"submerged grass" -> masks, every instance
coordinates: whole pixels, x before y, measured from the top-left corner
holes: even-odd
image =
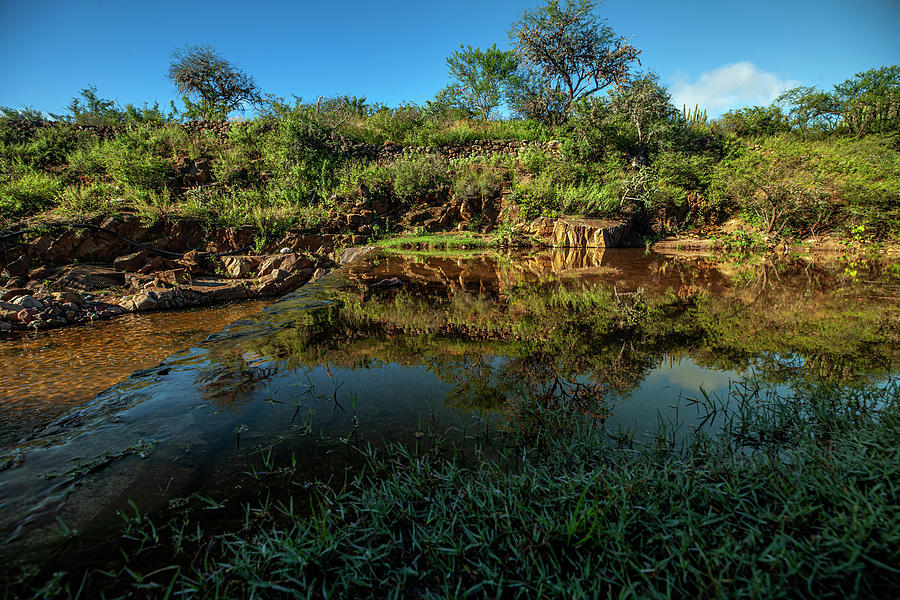
[[[900,385],[896,379],[878,386],[845,387],[815,384],[781,396],[752,380],[734,386],[728,399],[700,395],[693,402],[706,409],[710,422],[677,437],[678,423],[661,422],[655,438],[645,441],[604,431],[601,422],[564,398],[552,404],[528,395],[518,399],[518,414],[529,413],[530,426],[510,422],[500,460],[481,460],[471,464],[397,446],[366,451],[369,467],[342,490],[317,487],[311,511],[290,499],[276,502],[269,497],[246,506],[244,522],[216,533],[203,532],[185,518],[155,524],[140,513],[127,519],[119,564],[87,571],[25,577],[9,589],[47,597],[110,594],[168,597],[501,597],[505,598],[580,597],[896,597],[900,590]]]

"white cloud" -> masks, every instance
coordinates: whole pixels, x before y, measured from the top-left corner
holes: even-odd
[[[699,105],[701,109],[706,109],[711,117],[716,116],[731,109],[752,105],[769,105],[783,90],[798,86],[800,82],[789,80],[783,80],[774,74],[759,69],[752,63],[746,61],[722,66],[710,71],[703,73],[693,82],[677,79],[671,89],[672,102],[677,107]]]

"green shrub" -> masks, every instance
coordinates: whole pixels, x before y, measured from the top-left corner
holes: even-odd
[[[79,143],[72,152],[69,153],[66,159],[70,173],[76,176],[97,176],[105,174],[107,169],[106,158],[101,144],[97,138],[87,138]]]
[[[397,143],[402,143],[426,123],[427,117],[423,108],[413,103],[404,103],[393,109],[383,107],[374,113],[369,119],[369,123],[382,132],[385,140]]]
[[[65,164],[67,155],[75,149],[80,139],[91,135],[78,133],[72,127],[65,125],[36,128],[30,137],[22,138],[21,142],[3,145],[0,156],[0,161],[5,162],[17,161],[38,168],[56,167]]]
[[[117,195],[113,184],[102,182],[98,182],[87,185],[71,185],[66,187],[59,196],[59,208],[73,217],[84,217],[96,214],[104,214],[119,209],[124,199]]]
[[[35,212],[52,204],[60,191],[61,185],[58,179],[50,174],[25,167],[4,181],[0,182],[0,215],[4,218],[12,218]]]
[[[365,186],[371,197],[380,198],[387,198],[393,195],[395,172],[390,167],[368,162],[350,161],[341,165],[336,171],[335,177],[336,181],[335,187],[330,191],[335,195],[342,198],[351,198],[355,197],[360,186]]]
[[[559,200],[562,211],[567,214],[576,214],[586,216],[593,216],[616,213],[621,209],[621,199],[616,185],[595,182],[562,188],[559,192]]]
[[[790,130],[790,121],[783,113],[780,107],[773,105],[767,107],[757,106],[738,109],[727,112],[714,122],[716,126],[738,136],[754,138],[786,132]]]
[[[420,197],[445,193],[449,187],[448,164],[439,157],[434,155],[421,156],[405,157],[395,162],[394,167],[394,190],[397,196],[404,200],[408,200]]]

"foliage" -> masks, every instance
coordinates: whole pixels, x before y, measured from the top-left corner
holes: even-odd
[[[150,191],[160,191],[172,173],[172,168],[168,161],[160,155],[165,146],[163,140],[152,130],[146,127],[139,127],[103,144],[102,149],[102,159],[108,172],[113,179],[124,186]]]
[[[445,193],[449,186],[449,181],[447,164],[437,156],[431,155],[402,158],[394,164],[394,191],[399,198],[407,201],[417,198],[436,195]]]
[[[841,112],[839,103],[833,95],[813,87],[800,86],[782,92],[776,99],[776,103],[787,107],[791,125],[797,127],[802,137],[807,138],[811,132],[827,132],[833,130],[840,117]]]
[[[0,180],[0,217],[5,219],[20,216],[49,205],[54,201],[61,188],[59,179],[44,172],[23,165],[18,168],[17,172]]]
[[[479,114],[482,120],[488,120],[491,116],[492,112],[502,101],[504,90],[513,77],[519,64],[513,51],[500,51],[495,44],[483,51],[470,45],[453,52],[446,60],[453,82],[439,94],[455,100],[468,109]]]
[[[106,126],[124,125],[130,123],[141,123],[162,124],[174,118],[174,113],[167,115],[159,108],[158,101],[152,107],[145,103],[142,108],[137,108],[131,103],[127,104],[124,109],[115,100],[104,98],[98,95],[98,88],[94,85],[90,85],[80,91],[80,97],[73,97],[66,107],[69,115],[53,115],[56,119],[75,123],[79,125]]]
[[[553,124],[563,123],[577,102],[612,85],[620,85],[628,79],[630,66],[637,60],[639,52],[595,14],[599,4],[593,0],[550,0],[545,4],[533,10],[526,10],[509,32],[525,74],[522,85],[514,93],[514,103],[523,115],[538,117]]]
[[[844,124],[853,135],[860,137],[868,133],[887,133],[900,131],[900,66],[892,65],[857,73],[855,77],[835,86],[835,95],[840,105]]]
[[[773,105],[768,107],[756,106],[732,110],[727,112],[716,120],[716,125],[726,131],[742,137],[758,137],[776,134],[790,130],[790,126],[780,107]]]
[[[746,149],[730,159],[717,164],[717,176],[718,192],[723,194],[747,212],[766,234],[778,235],[790,226],[812,234],[818,233],[831,215],[833,209],[825,199],[831,183],[817,167],[822,158],[812,154],[809,146],[785,137],[766,138],[760,149]]]
[[[188,45],[174,50],[168,72],[168,77],[174,83],[177,90],[184,95],[187,116],[212,120],[222,120],[230,113],[261,102],[261,96],[254,82],[253,78],[222,57],[215,49],[208,45]]]
[[[653,73],[648,73],[637,76],[622,84],[610,94],[611,105],[612,111],[627,120],[636,130],[638,145],[643,148],[656,135],[660,132],[661,126],[670,122],[673,118],[674,112],[668,92],[661,86],[657,75]]]

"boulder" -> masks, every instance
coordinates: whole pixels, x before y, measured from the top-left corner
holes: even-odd
[[[191,278],[186,269],[182,268],[180,269],[172,269],[165,271],[156,274],[157,279],[162,282],[171,285],[189,284],[191,282]]]
[[[552,237],[556,222],[554,219],[546,217],[540,217],[535,219],[528,225],[527,230],[528,233],[534,236],[545,239]]]
[[[244,278],[248,276],[258,268],[260,262],[258,257],[248,256],[223,256],[221,259],[225,270],[229,277],[234,278]]]
[[[0,290],[0,301],[5,302],[10,302],[14,298],[20,296],[27,295],[29,292],[29,290],[25,288],[12,288],[8,289]]]
[[[138,295],[133,298],[133,302],[134,310],[139,311],[147,311],[156,309],[158,305],[157,301],[153,296],[152,292],[145,292]]]
[[[44,280],[50,278],[54,273],[54,269],[51,268],[45,265],[43,265],[30,271],[28,275],[29,279],[34,280]]]
[[[127,272],[136,272],[146,265],[150,259],[146,251],[141,250],[124,256],[117,257],[113,262],[114,269]]]
[[[65,304],[70,303],[77,306],[81,306],[84,301],[82,297],[78,293],[67,291],[62,292],[57,292],[53,294],[53,298],[60,302]]]
[[[560,247],[610,248],[619,246],[631,230],[631,220],[607,220],[581,219],[564,217],[557,219],[550,240],[551,244]]]
[[[40,310],[44,308],[44,304],[37,300],[31,295],[24,295],[13,299],[12,303],[28,309]]]
[[[206,270],[207,255],[196,250],[192,250],[186,253],[177,262],[185,268],[187,272],[193,275],[203,274]]]
[[[27,258],[23,255],[6,265],[6,270],[10,277],[17,277],[25,275],[29,269],[29,263]]]

